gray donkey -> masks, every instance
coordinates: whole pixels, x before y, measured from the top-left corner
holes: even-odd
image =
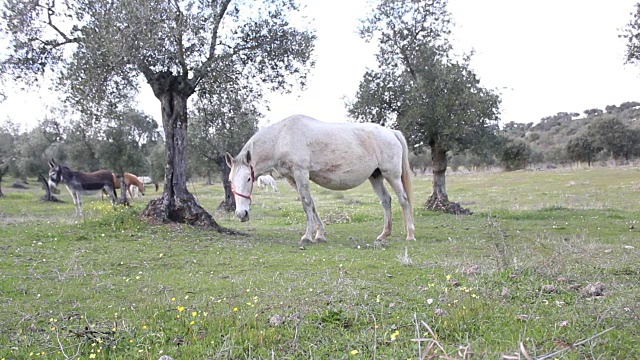
[[[50,169],[48,182],[51,187],[55,187],[60,183],[64,184],[72,197],[76,208],[76,214],[82,216],[82,193],[90,193],[100,191],[104,188],[110,196],[113,204],[115,205],[117,197],[112,173],[107,170],[101,170],[94,172],[88,173],[77,171],[72,171],[69,167],[55,163],[53,158],[49,163]]]

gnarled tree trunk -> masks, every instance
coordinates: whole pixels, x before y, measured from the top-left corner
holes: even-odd
[[[161,197],[150,202],[143,212],[143,216],[165,222],[177,222],[213,228],[219,231],[229,232],[217,224],[213,217],[199,205],[194,197],[187,188],[187,101],[189,96],[194,93],[194,88],[184,79],[174,75],[167,71],[153,74],[147,77],[156,97],[160,100],[162,113],[163,126],[166,138],[165,143],[165,168],[164,191]]]
[[[447,156],[447,150],[434,144],[431,144],[431,148],[433,179],[433,190],[432,194],[424,206],[425,210],[441,211],[458,215],[464,215],[473,214],[470,210],[462,208],[458,203],[449,201],[446,189],[446,182]]]
[[[225,192],[225,197],[223,201],[219,204],[218,209],[226,211],[231,212],[235,211],[236,207],[235,203],[235,199],[231,190],[231,185],[229,179],[230,169],[225,160],[225,156],[221,155],[218,159],[218,163],[221,170],[221,178]]]
[[[38,173],[38,180],[43,184],[43,188],[45,191],[45,195],[41,196],[41,201],[50,202],[63,202],[57,198],[53,195],[50,187],[46,178],[40,173]]]

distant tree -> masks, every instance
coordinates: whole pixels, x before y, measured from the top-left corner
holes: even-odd
[[[605,106],[605,111],[608,113],[613,113],[619,111],[619,108],[615,105],[609,105]]]
[[[583,133],[583,134],[572,137],[568,142],[566,146],[566,150],[569,157],[572,161],[579,162],[587,162],[588,166],[590,167],[595,157],[602,149],[601,147],[597,146],[595,142],[587,133]]]
[[[4,176],[9,172],[10,168],[9,163],[14,161],[15,154],[14,153],[14,135],[10,128],[9,124],[5,124],[2,126],[0,126],[0,197],[4,196],[3,195],[2,188],[2,181]]]
[[[627,101],[629,102],[624,102],[619,105],[618,108],[622,110],[625,110],[632,109],[640,107],[640,102],[634,101]]]
[[[9,172],[13,172],[16,176],[18,173],[16,161],[17,159],[16,148],[16,139],[18,138],[20,131],[18,125],[9,121],[7,121],[0,125],[0,162],[5,170],[2,175],[5,175]]]
[[[600,147],[609,152],[614,159],[623,159],[628,160],[637,154],[639,141],[638,134],[638,130],[632,129],[615,116],[606,116],[595,120],[589,125],[588,132],[588,136],[593,140],[597,147]]]
[[[467,152],[467,162],[469,167],[471,171],[477,171],[481,168],[489,168],[495,165],[497,161],[496,158],[496,151],[497,147],[491,151],[487,151],[480,153],[471,153]]]
[[[34,177],[41,173],[45,173],[49,171],[48,160],[52,158],[61,159],[65,157],[63,148],[60,143],[63,134],[58,122],[50,119],[40,120],[37,126],[32,129],[21,134],[18,138],[15,145],[16,149],[16,163],[20,176],[24,178],[28,176]]]
[[[4,195],[2,191],[2,182],[4,175],[6,175],[9,170],[9,166],[8,165],[4,165],[4,160],[0,159],[0,197],[3,197]]]
[[[257,130],[257,124],[261,115],[256,107],[257,99],[251,99],[251,94],[243,93],[237,89],[233,92],[228,89],[212,89],[197,103],[193,121],[190,130],[190,137],[192,141],[193,150],[199,161],[199,167],[204,168],[210,179],[211,173],[215,168],[221,171],[221,178],[225,193],[225,197],[218,208],[229,212],[235,210],[235,202],[228,179],[230,170],[227,165],[223,155],[227,152],[237,154],[246,142]]]
[[[124,172],[134,173],[141,176],[144,171],[145,165],[145,154],[144,147],[149,146],[157,141],[159,137],[157,122],[147,115],[135,109],[129,108],[118,114],[108,121],[108,125],[104,126],[103,132],[104,140],[98,143],[98,151],[100,155],[101,168],[106,168],[121,175]]]
[[[160,182],[164,178],[165,174],[165,145],[163,139],[159,139],[156,143],[151,144],[147,150],[148,152],[145,163],[145,171],[141,174],[145,176],[149,176],[155,183]]]
[[[304,85],[307,73],[313,63],[311,56],[315,35],[308,30],[296,28],[293,24],[307,25],[299,21],[292,21],[290,14],[299,10],[294,0],[269,0],[260,2],[236,0],[189,1],[145,0],[98,0],[38,1],[6,0],[4,4],[2,29],[10,44],[0,65],[3,74],[28,83],[41,77],[47,69],[53,72],[68,104],[97,120],[122,109],[122,105],[138,88],[142,76],[159,100],[165,137],[165,176],[163,197],[150,202],[143,215],[166,221],[205,225],[221,230],[211,215],[201,207],[187,189],[187,101],[204,83],[236,82],[260,92],[264,90],[288,91],[293,83]]]
[[[410,166],[415,175],[418,171],[423,174],[432,164],[431,156],[429,152],[423,152],[419,153],[409,153],[409,160]]]
[[[64,133],[64,143],[67,156],[67,166],[84,171],[95,171],[101,168],[98,148],[103,139],[102,135],[103,133],[104,124],[100,124],[93,126],[86,124],[87,118],[75,119],[65,126]],[[62,158],[57,160],[63,161]]]
[[[587,116],[591,116],[600,115],[604,113],[603,110],[595,108],[591,109],[588,109],[583,111],[583,113]]]
[[[415,150],[421,151],[426,147],[430,149],[433,163],[433,192],[424,207],[431,209],[457,212],[462,210],[458,204],[450,203],[446,189],[445,176],[449,152],[460,152],[482,143],[481,138],[497,131],[499,96],[492,91],[481,86],[479,79],[469,65],[470,56],[455,61],[450,55],[451,47],[447,39],[450,32],[449,14],[446,0],[382,0],[370,16],[363,23],[360,34],[368,41],[375,39],[379,41],[379,51],[377,55],[378,69],[366,71],[361,82],[354,102],[347,104],[350,115],[359,121],[372,122],[400,129]]]
[[[509,137],[504,139],[504,143],[500,155],[500,160],[506,171],[511,171],[526,168],[532,151],[530,145],[524,140],[520,138],[515,138]]]
[[[566,145],[563,143],[559,144],[554,144],[548,147],[542,151],[543,156],[546,163],[557,164],[565,164],[570,162],[566,150]]]
[[[541,150],[535,149],[530,143],[529,146],[530,150],[529,157],[526,163],[534,165],[536,164],[540,164],[544,162],[544,154]]]

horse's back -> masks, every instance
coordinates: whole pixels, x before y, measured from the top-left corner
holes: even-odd
[[[311,180],[324,187],[337,190],[349,189],[359,185],[379,170],[383,175],[400,176],[402,165],[402,146],[393,130],[374,124],[366,123],[332,123],[324,122],[302,115],[295,115],[274,124],[277,128],[275,155],[287,170],[300,169],[308,170]]]

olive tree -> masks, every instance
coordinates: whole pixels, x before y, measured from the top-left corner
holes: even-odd
[[[492,91],[481,86],[480,81],[469,65],[470,57],[455,58],[451,53],[452,48],[448,41],[450,21],[446,0],[381,0],[370,16],[363,23],[361,34],[366,40],[378,40],[377,69],[367,70],[362,79],[355,100],[348,105],[348,112],[359,121],[374,122],[397,128],[404,133],[410,145],[417,151],[430,150],[433,164],[433,192],[424,207],[431,209],[459,213],[467,212],[448,200],[445,177],[449,152],[462,152],[468,149],[472,150],[493,142],[486,139],[497,132],[499,96]]]
[[[312,64],[311,54],[315,36],[301,19],[294,18],[298,8],[294,0],[269,0],[258,2],[247,0],[213,0],[207,1],[185,0],[4,0],[2,31],[8,34],[10,46],[0,68],[4,75],[29,83],[41,78],[49,70],[57,80],[57,86],[65,95],[64,101],[96,121],[111,112],[117,112],[138,89],[142,82],[147,82],[160,104],[165,141],[165,171],[163,196],[149,203],[142,214],[163,221],[185,222],[219,228],[213,217],[198,204],[187,188],[187,163],[188,99],[206,83],[211,87],[220,82],[238,83],[257,90],[289,91],[294,84],[304,84],[308,70]]]

